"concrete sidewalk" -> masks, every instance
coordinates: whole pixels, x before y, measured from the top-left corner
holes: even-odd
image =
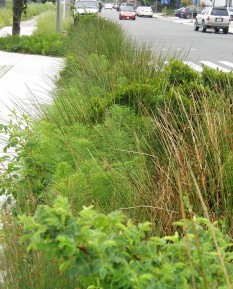
[[[165,16],[161,13],[154,13],[153,16],[153,18],[155,18],[165,21],[167,21],[179,24],[189,25],[190,26],[194,26],[194,23],[195,19],[185,19],[173,16]],[[233,34],[233,23],[231,23],[229,29],[229,33]]]
[[[32,34],[37,28],[36,26],[36,22],[38,17],[33,17],[32,19],[25,21],[21,21],[20,25],[21,31],[20,30],[20,35],[28,35],[28,36]],[[12,35],[12,26],[7,26],[0,29],[0,37],[6,37]]]
[[[0,51],[0,118],[5,119],[12,109],[20,107],[31,112],[35,103],[39,104],[51,101],[50,93],[54,88],[54,82],[65,61],[61,58],[50,57],[37,55],[32,55],[16,53],[9,53]],[[21,21],[20,25],[21,29],[20,35],[30,35],[38,28],[36,27],[38,16],[36,16],[29,20],[25,21]],[[12,28],[11,26],[0,29],[0,37],[4,37],[8,35],[12,35]]]
[[[51,92],[54,88],[54,82],[59,72],[63,65],[64,61],[62,58],[48,57],[47,56],[31,55],[4,52],[0,51],[0,119],[6,119],[12,109],[21,107],[21,110],[23,110],[31,112],[35,103],[39,104],[51,102]]]

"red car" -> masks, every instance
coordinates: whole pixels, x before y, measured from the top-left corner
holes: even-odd
[[[127,19],[137,20],[136,19],[136,13],[133,8],[134,7],[128,6],[124,6],[120,8],[119,17],[120,20]]]

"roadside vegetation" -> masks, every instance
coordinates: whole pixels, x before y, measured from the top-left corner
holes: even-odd
[[[13,196],[16,201],[12,215],[7,209],[2,218],[1,243],[3,247],[1,263],[3,275],[2,288],[14,289],[45,288],[125,288],[173,288],[232,288],[233,184],[232,131],[233,125],[232,110],[233,74],[206,69],[200,74],[174,58],[165,65],[162,57],[153,55],[150,49],[126,38],[119,25],[97,17],[85,17],[67,29],[67,36],[61,38],[60,55],[65,55],[65,65],[56,84],[52,105],[36,107],[34,112],[41,116],[40,120],[34,120],[27,116],[20,116],[14,113],[9,124],[0,126],[0,133],[10,135],[8,143],[0,160],[5,169],[0,179],[1,193],[8,193],[8,204]],[[8,151],[13,147],[18,154],[7,165]],[[41,27],[34,36],[40,35]]]
[[[55,10],[56,8],[57,7],[50,2],[47,2],[43,4],[42,3],[40,4],[31,3],[27,5],[27,9],[26,13],[23,13],[22,16],[22,21],[30,19],[35,16],[37,16],[44,12],[49,11]],[[13,18],[12,6],[8,4],[6,7],[7,8],[1,8],[0,11],[0,28],[7,26],[12,26]]]
[[[63,33],[56,33],[56,10],[48,10],[44,13],[37,19],[37,29],[32,36],[11,36],[0,38],[0,50],[11,52],[19,52],[33,54],[37,54],[55,56],[64,56],[63,41],[64,35],[66,35],[66,31],[73,21],[72,17],[70,16],[63,20],[61,24],[62,31]],[[51,6],[51,4],[46,6]]]

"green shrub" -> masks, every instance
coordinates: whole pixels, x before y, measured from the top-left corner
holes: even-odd
[[[59,272],[59,268],[58,259],[54,256],[45,254],[41,251],[38,255],[38,252],[28,253],[26,244],[20,244],[20,237],[22,234],[22,228],[14,217],[8,213],[2,214],[1,212],[1,224],[0,237],[1,241],[0,264],[1,277],[0,284],[0,289],[29,289],[33,288],[38,289],[46,288],[47,289],[70,289],[79,288],[79,282],[69,278],[68,272]]]
[[[49,253],[54,252],[59,259],[60,270],[64,271],[68,270],[71,278],[78,278],[84,288],[159,288],[163,289],[170,288],[230,288],[233,281],[232,274],[232,264],[233,255],[229,248],[233,245],[228,237],[223,235],[216,225],[212,224],[206,219],[194,217],[191,221],[185,220],[175,223],[185,229],[185,236],[180,236],[177,232],[172,236],[166,236],[162,238],[156,237],[147,238],[146,232],[150,230],[150,223],[141,223],[136,226],[120,212],[116,211],[106,215],[97,213],[90,207],[84,208],[77,217],[73,217],[67,200],[59,196],[53,206],[40,206],[33,217],[19,216],[20,222],[24,224],[25,231],[21,241],[29,240],[28,251],[35,250],[42,250]],[[219,243],[214,243],[217,237]]]
[[[37,54],[55,56],[62,56],[63,54],[62,38],[63,36],[59,34],[53,33],[55,34],[50,34],[42,36],[32,35],[34,36],[10,36],[3,38],[0,39],[0,49],[10,52],[19,52],[31,54]]]

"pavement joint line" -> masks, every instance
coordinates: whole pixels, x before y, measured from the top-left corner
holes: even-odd
[[[0,65],[0,79],[14,66],[12,65]]]

